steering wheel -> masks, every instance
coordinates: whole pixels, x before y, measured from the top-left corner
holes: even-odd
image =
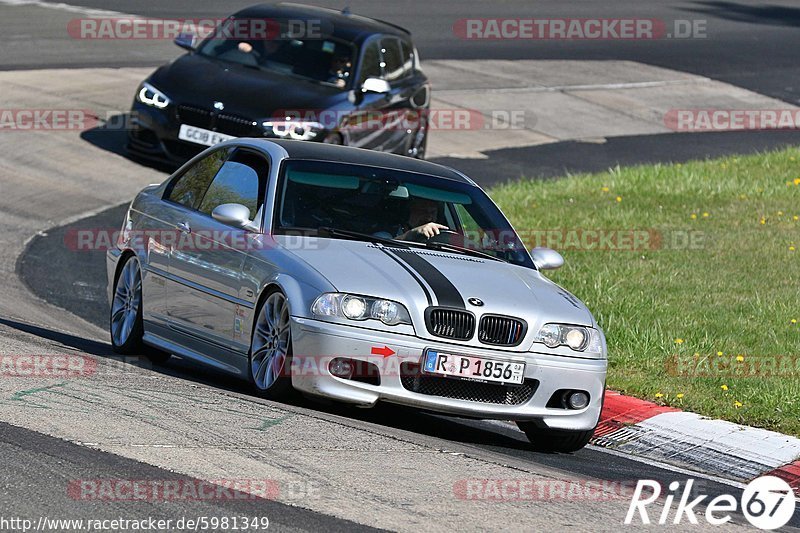
[[[463,240],[463,235],[456,231],[448,229],[440,229],[438,234],[436,234],[428,239],[427,238],[427,242],[449,244],[453,244],[456,238]]]

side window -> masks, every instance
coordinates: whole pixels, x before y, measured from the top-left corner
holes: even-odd
[[[453,204],[462,231],[466,233],[472,232],[472,233],[478,235],[481,231],[481,226],[472,216],[462,204]]]
[[[221,149],[215,151],[196,163],[170,184],[165,193],[164,199],[171,201],[192,209],[196,209],[214,177],[230,154],[233,149]]]
[[[374,40],[367,45],[364,49],[363,52],[359,78],[359,86],[367,79],[372,77],[383,78],[383,73],[381,65],[381,54],[380,41]]]
[[[387,81],[393,81],[404,78],[409,73],[405,68],[405,63],[403,58],[399,39],[392,37],[386,37],[381,40],[381,52],[383,60],[382,66],[385,74],[384,76]]]
[[[199,207],[199,211],[210,216],[214,209],[221,204],[234,203],[243,205],[250,210],[250,219],[260,224],[260,210],[262,206],[269,173],[269,166],[263,156],[246,150],[239,150],[229,159],[224,163],[206,192]]]

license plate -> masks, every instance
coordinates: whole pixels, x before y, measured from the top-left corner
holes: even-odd
[[[213,146],[224,141],[236,138],[236,137],[184,124],[183,123],[180,127],[178,138],[182,140],[207,146]]]
[[[425,355],[423,370],[426,373],[473,380],[502,383],[521,384],[524,378],[525,363],[523,363],[446,353],[432,350],[428,350]]]

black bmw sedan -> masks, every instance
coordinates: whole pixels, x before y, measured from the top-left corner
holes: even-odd
[[[135,157],[181,164],[207,147],[235,137],[282,138],[347,145],[424,158],[427,140],[430,83],[420,68],[417,52],[407,30],[386,22],[334,10],[294,4],[257,5],[238,12],[224,21],[204,40],[190,34],[181,34],[174,42],[189,52],[157,70],[138,87],[132,107],[128,149]]]

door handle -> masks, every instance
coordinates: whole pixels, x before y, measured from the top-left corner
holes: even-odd
[[[191,229],[188,223],[186,222],[181,222],[177,224],[177,229],[182,232],[185,233],[190,233]]]

